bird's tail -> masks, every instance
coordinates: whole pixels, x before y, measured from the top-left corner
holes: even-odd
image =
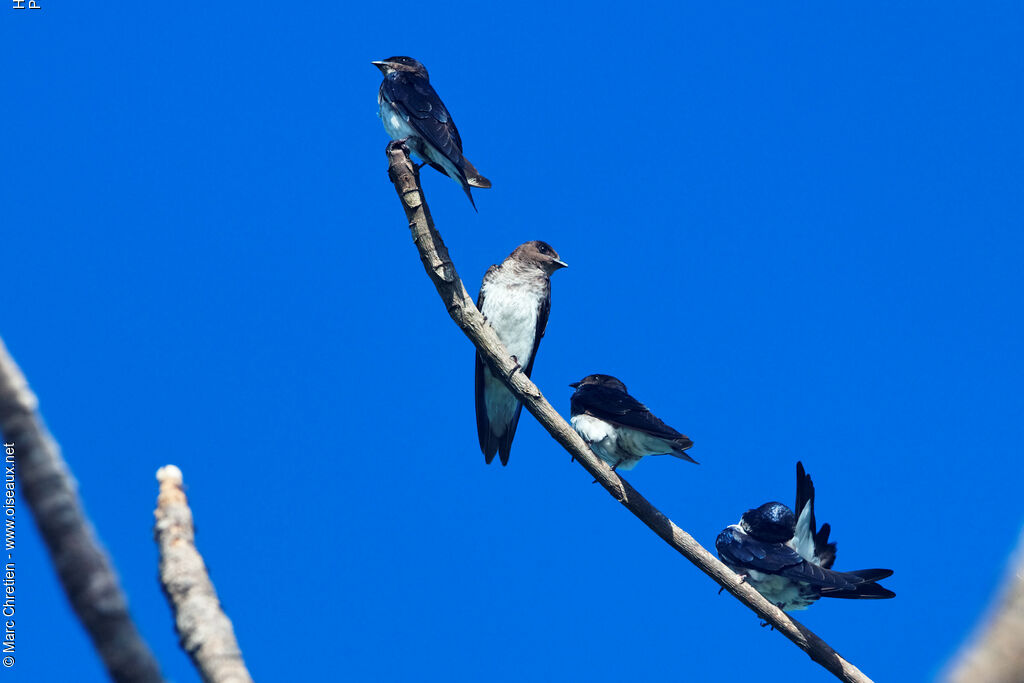
[[[678,458],[698,465],[700,463],[694,459],[685,452],[688,449],[693,446],[693,442],[687,437],[683,436],[671,442],[674,448],[670,453],[673,456]]]
[[[464,184],[460,183],[461,184],[465,193],[469,199],[475,211],[478,213],[478,210],[475,204],[475,202],[472,196],[470,187],[468,184]]]
[[[490,181],[479,173],[469,160],[463,157],[463,168],[467,182],[470,186],[482,189],[490,189],[492,186]]]
[[[876,583],[867,583],[859,586],[855,589],[844,591],[838,591],[827,593],[822,593],[823,597],[847,599],[889,599],[894,598],[896,594],[892,591],[887,589]]]
[[[894,571],[887,569],[866,569],[839,573],[845,578],[856,586],[851,588],[839,590],[822,590],[822,597],[849,599],[889,599],[895,597],[895,593],[883,587],[875,582],[891,576]]]
[[[806,472],[801,462],[797,462],[796,505],[793,510],[797,517],[797,526],[794,541],[796,551],[806,558],[814,557],[816,563],[825,568],[831,568],[835,560],[837,547],[835,542],[829,543],[830,527],[827,522],[817,529],[814,510],[815,492],[811,477]]]
[[[695,464],[699,464],[699,462],[694,459],[686,453],[682,451],[674,451],[670,453],[670,454],[678,458],[689,462]]]

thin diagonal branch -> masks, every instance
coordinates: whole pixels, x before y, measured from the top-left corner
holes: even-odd
[[[435,228],[419,182],[418,172],[409,159],[407,147],[400,143],[392,143],[388,145],[389,174],[406,214],[413,239],[424,267],[453,320],[474,345],[496,377],[500,378],[549,433],[614,497],[678,552],[838,678],[849,683],[870,683],[870,679],[844,659],[819,637],[768,601],[652,505],[594,454],[572,428],[545,399],[538,388],[520,370],[468,295],[442,240]]]
[[[124,595],[112,564],[86,515],[76,490],[77,485],[55,442],[37,411],[38,402],[21,371],[0,339],[0,431],[7,443],[13,443],[15,467],[21,495],[30,508],[69,601],[101,657],[112,679],[120,682],[147,683],[162,681],[158,665],[131,618]]]
[[[230,621],[223,611],[203,559],[196,548],[193,517],[184,492],[182,474],[178,466],[168,465],[158,470],[159,492],[156,511],[155,534],[160,554],[159,570],[161,583],[175,615],[175,622],[181,643],[206,683],[253,683],[247,670]]]
[[[1021,683],[1024,679],[1024,534],[1022,534],[1016,550],[1008,565],[1007,574],[1003,584],[975,634],[957,657],[952,668],[944,679],[949,683]]]

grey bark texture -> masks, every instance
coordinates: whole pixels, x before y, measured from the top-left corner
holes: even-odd
[[[87,517],[77,493],[77,484],[38,412],[38,403],[23,374],[0,339],[0,430],[6,443],[14,443],[16,476],[19,486],[17,493],[31,511],[69,601],[114,681],[140,683],[163,681],[158,664],[134,624],[112,563]]]
[[[582,439],[547,401],[536,386],[518,368],[465,289],[440,235],[435,228],[419,182],[419,172],[410,160],[408,149],[400,142],[391,142],[386,151],[389,163],[388,173],[404,209],[413,240],[423,265],[452,319],[474,345],[495,376],[500,378],[547,431],[615,498],[668,544],[783,635],[807,653],[812,659],[843,681],[850,683],[870,683],[870,679],[838,654],[818,636],[764,598],[651,504],[594,454]]]
[[[946,676],[947,683],[1024,683],[1024,534],[1022,534],[1013,557],[1010,562],[1004,583],[975,635],[956,659],[952,669]]]
[[[246,667],[230,621],[223,611],[203,559],[196,548],[193,517],[183,489],[183,479],[180,468],[168,464],[157,472],[159,491],[155,516],[155,535],[160,554],[159,569],[160,581],[174,613],[176,627],[182,647],[190,657],[205,683],[253,683]]]

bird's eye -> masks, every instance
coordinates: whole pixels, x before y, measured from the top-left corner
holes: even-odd
[[[539,245],[538,247],[538,251],[543,254],[547,254],[549,253],[549,249],[544,245]]]

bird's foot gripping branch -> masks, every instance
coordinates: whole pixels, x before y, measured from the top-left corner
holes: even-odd
[[[763,597],[657,509],[595,455],[583,440],[546,400],[540,391],[523,372],[513,373],[515,363],[495,332],[486,322],[465,289],[440,235],[435,228],[406,145],[394,142],[387,145],[388,172],[403,207],[413,239],[423,265],[451,318],[475,346],[480,358],[497,378],[501,378],[509,390],[565,450],[624,506],[674,549],[839,679],[851,683],[869,683],[870,679],[839,655],[824,641]]]

